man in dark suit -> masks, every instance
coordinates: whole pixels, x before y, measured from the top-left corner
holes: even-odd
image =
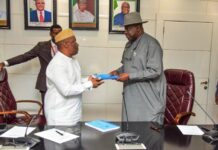
[[[43,41],[38,43],[37,45],[27,52],[23,54],[16,56],[5,61],[0,63],[0,72],[4,66],[11,66],[25,62],[37,57],[39,58],[41,68],[37,78],[37,80],[35,88],[39,90],[41,94],[42,99],[42,103],[44,106],[44,99],[45,93],[47,89],[46,84],[46,74],[45,74],[47,66],[50,61],[55,54],[55,53],[57,50],[57,49],[54,38],[61,30],[62,32],[62,27],[59,25],[52,25],[50,28],[50,32],[51,40],[47,41]]]
[[[51,12],[50,12],[46,10],[45,9],[45,1],[43,0],[35,0],[36,10],[31,11],[30,14],[30,22],[50,22],[52,21]]]

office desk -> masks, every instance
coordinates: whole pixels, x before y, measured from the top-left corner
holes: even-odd
[[[207,143],[199,136],[188,136],[182,135],[178,128],[175,126],[166,126],[161,130],[159,132],[151,129],[152,123],[142,122],[129,122],[129,131],[140,133],[140,137],[139,142],[144,143],[148,150],[218,150],[218,145],[212,145]],[[41,142],[37,144],[34,148],[34,150],[116,150],[115,145],[115,137],[122,130],[115,130],[111,132],[103,133],[92,128],[85,126],[83,122],[82,124],[72,129],[74,133],[80,136],[80,138],[62,144],[58,144],[47,140],[41,139],[40,138]],[[125,131],[126,123],[115,123],[121,125],[121,129]],[[44,129],[41,126],[36,132]],[[54,127],[45,127],[45,129],[52,128]],[[60,129],[65,127],[61,127]],[[0,139],[2,141],[4,139]]]

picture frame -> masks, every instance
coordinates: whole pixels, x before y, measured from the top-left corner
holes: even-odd
[[[49,30],[51,25],[56,24],[57,22],[57,0],[24,0],[24,17],[25,29],[28,30]]]
[[[75,30],[99,30],[99,0],[69,0],[69,27]]]
[[[110,0],[109,17],[109,31],[110,35],[112,33],[119,34],[123,34],[124,32],[124,28],[123,24],[124,20],[124,14],[132,12],[140,12],[140,0]]]
[[[9,29],[11,28],[10,19],[10,0],[1,0],[0,3],[0,29]]]

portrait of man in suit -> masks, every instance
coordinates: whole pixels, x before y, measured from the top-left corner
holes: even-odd
[[[45,0],[33,0],[35,1],[35,5],[36,9],[31,11],[30,12],[30,22],[51,22],[52,20],[52,15],[50,11],[46,10],[45,11],[45,7],[46,3]]]
[[[110,9],[109,16],[110,14],[109,21],[109,33],[123,33],[125,29],[124,28],[124,16],[132,12],[139,12],[140,8],[140,0],[112,0],[114,1],[110,1]]]

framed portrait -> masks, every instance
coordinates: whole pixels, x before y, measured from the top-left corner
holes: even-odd
[[[0,0],[0,29],[9,29],[11,28],[10,21],[10,0]]]
[[[24,0],[24,13],[25,29],[41,30],[45,29],[46,30],[50,28],[50,26],[57,23],[57,1],[55,0]]]
[[[99,0],[69,0],[69,27],[73,29],[80,30],[98,30],[99,28]]]
[[[124,15],[129,13],[132,12],[140,12],[140,0],[110,0],[109,17],[109,33],[120,33],[120,34],[124,33],[124,25],[123,27],[124,21]]]

